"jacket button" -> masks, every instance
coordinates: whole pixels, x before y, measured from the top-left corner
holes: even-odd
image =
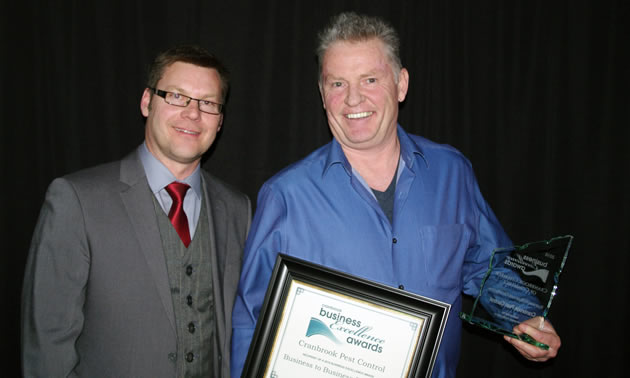
[[[188,295],[187,298],[187,303],[190,307],[191,305],[192,307],[193,299],[191,295]]]
[[[397,242],[397,238],[393,238],[392,241],[395,245]]]
[[[400,284],[398,288],[402,290],[404,290],[404,285]]]
[[[186,357],[186,361],[189,362],[189,363],[194,361],[194,354],[192,352],[188,352],[190,353],[187,353]]]
[[[186,274],[189,276],[191,276],[193,272],[193,267],[190,265],[186,267]]]
[[[195,331],[195,327],[193,323],[194,322],[190,322],[188,325],[188,329],[190,333],[194,333]]]

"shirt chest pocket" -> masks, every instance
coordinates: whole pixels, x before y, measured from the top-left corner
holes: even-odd
[[[424,269],[425,285],[449,292],[455,290],[460,293],[462,285],[462,267],[465,255],[470,245],[471,231],[469,227],[463,224],[451,224],[453,225],[425,226],[420,228],[420,246]]]

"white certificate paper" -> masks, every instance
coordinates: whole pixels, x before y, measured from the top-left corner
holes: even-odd
[[[345,378],[408,377],[417,344],[422,338],[426,319],[421,316],[413,315],[308,284],[297,280],[292,280],[289,290],[264,376],[272,378],[299,377],[338,377]]]

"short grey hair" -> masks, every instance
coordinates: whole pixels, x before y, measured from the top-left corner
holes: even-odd
[[[356,42],[367,41],[373,39],[379,39],[383,44],[385,48],[385,52],[389,59],[394,75],[396,82],[398,82],[398,75],[402,67],[401,61],[399,56],[400,44],[399,36],[394,28],[387,22],[379,18],[365,15],[361,15],[354,12],[344,12],[331,18],[330,22],[318,35],[318,46],[316,51],[318,60],[319,74],[319,79],[321,82],[322,65],[324,56],[329,47],[333,44],[340,41],[351,42]]]

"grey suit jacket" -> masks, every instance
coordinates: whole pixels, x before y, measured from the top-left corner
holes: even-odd
[[[173,307],[164,255],[151,192],[136,151],[122,160],[75,173],[53,181],[48,190],[33,237],[25,273],[22,303],[22,354],[23,374],[28,377],[175,377],[176,332]],[[214,376],[229,377],[231,326],[231,314],[240,272],[243,249],[251,218],[251,206],[248,198],[202,170],[208,214],[212,269],[216,324]]]

